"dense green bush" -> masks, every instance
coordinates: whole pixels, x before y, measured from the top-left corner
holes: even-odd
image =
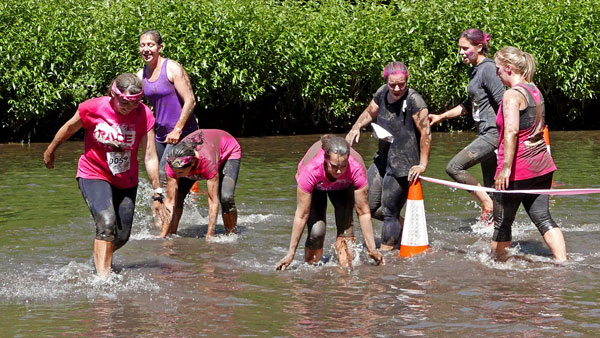
[[[475,2],[464,0],[363,1],[220,0],[187,1],[165,0],[59,0],[54,2],[37,0],[4,0],[0,7],[0,140],[48,139],[75,110],[78,103],[88,98],[105,94],[111,79],[121,72],[134,72],[144,65],[137,51],[138,35],[144,30],[156,27],[164,36],[166,56],[179,61],[189,72],[198,102],[196,113],[202,125],[227,129],[236,134],[262,134],[335,131],[346,130],[366,105],[377,87],[382,84],[381,70],[388,61],[399,60],[410,66],[410,86],[422,93],[433,111],[440,112],[464,100],[466,95],[467,69],[457,54],[456,38],[465,28],[478,27],[492,34],[492,52],[506,45],[515,45],[535,55],[538,66],[535,81],[542,88],[547,104],[547,118],[552,128],[598,127],[597,119],[588,118],[597,107],[600,88],[599,11],[596,0],[550,0],[543,2],[504,0]],[[464,117],[441,127],[459,129],[471,128],[470,118]]]

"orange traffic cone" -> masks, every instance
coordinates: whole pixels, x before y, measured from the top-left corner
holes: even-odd
[[[196,181],[193,185],[190,190],[193,193],[199,193],[198,181]]]
[[[550,142],[549,135],[549,130],[547,125],[546,124],[543,130],[543,136],[546,146],[547,149],[550,154],[551,152]]]
[[[548,153],[552,154],[551,153],[550,141],[549,136],[549,130],[547,125],[545,125],[543,131],[543,136],[546,146]],[[552,180],[551,186],[554,187],[555,185],[554,180]]]
[[[403,226],[399,256],[402,257],[411,257],[423,252],[429,248],[426,220],[424,207],[423,196],[420,179],[417,179],[412,182],[409,187],[408,196],[406,207],[404,226]]]

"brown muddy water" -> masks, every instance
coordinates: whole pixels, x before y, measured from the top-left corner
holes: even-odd
[[[0,337],[76,336],[115,337],[172,337],[219,336],[278,337],[364,336],[373,337],[418,336],[517,336],[538,337],[561,336],[587,337],[600,335],[600,195],[553,196],[551,212],[565,233],[569,262],[556,266],[536,229],[521,209],[513,229],[515,258],[501,264],[488,258],[491,229],[477,224],[479,208],[466,192],[423,182],[424,198],[431,251],[410,259],[397,258],[397,252],[386,254],[387,266],[373,266],[362,247],[360,228],[356,226],[356,258],[352,270],[338,267],[333,247],[335,228],[330,218],[325,245],[326,260],[318,266],[303,265],[304,234],[290,271],[275,272],[272,267],[287,252],[295,206],[295,170],[299,160],[318,135],[239,139],[244,155],[236,195],[239,213],[239,235],[225,236],[220,218],[217,227],[218,241],[207,244],[204,239],[208,222],[206,196],[188,197],[178,237],[161,240],[152,223],[149,201],[150,185],[141,179],[131,241],[116,253],[114,265],[117,272],[104,282],[93,275],[90,259],[94,230],[93,221],[74,181],[77,161],[84,144],[69,141],[58,150],[55,170],[46,170],[41,160],[46,144],[2,144],[0,152]],[[551,132],[552,152],[559,169],[554,176],[557,188],[600,188],[600,131]],[[451,157],[474,138],[473,133],[435,134],[428,176],[448,180],[444,167]],[[377,144],[365,132],[357,148],[368,164]],[[373,221],[377,240],[382,223]],[[480,177],[478,166],[471,172]]]

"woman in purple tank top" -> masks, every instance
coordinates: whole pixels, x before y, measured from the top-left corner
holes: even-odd
[[[154,30],[148,30],[141,34],[139,42],[139,52],[146,63],[145,67],[137,72],[138,77],[144,81],[144,93],[153,108],[156,118],[155,132],[156,148],[160,164],[161,177],[164,177],[165,160],[163,155],[167,153],[171,145],[176,144],[187,135],[198,129],[198,125],[193,112],[195,105],[195,98],[187,72],[179,63],[161,56],[163,47],[161,34]]]

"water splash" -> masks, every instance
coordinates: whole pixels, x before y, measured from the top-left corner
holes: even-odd
[[[91,298],[102,297],[115,298],[124,293],[130,294],[135,293],[157,293],[160,288],[157,283],[140,272],[124,269],[118,273],[112,272],[104,279],[94,273],[94,269],[91,260],[85,263],[70,261],[67,265],[57,269],[47,268],[36,269],[30,266],[21,265],[3,274],[1,283],[0,298],[11,299],[46,301],[57,299],[76,298]]]

